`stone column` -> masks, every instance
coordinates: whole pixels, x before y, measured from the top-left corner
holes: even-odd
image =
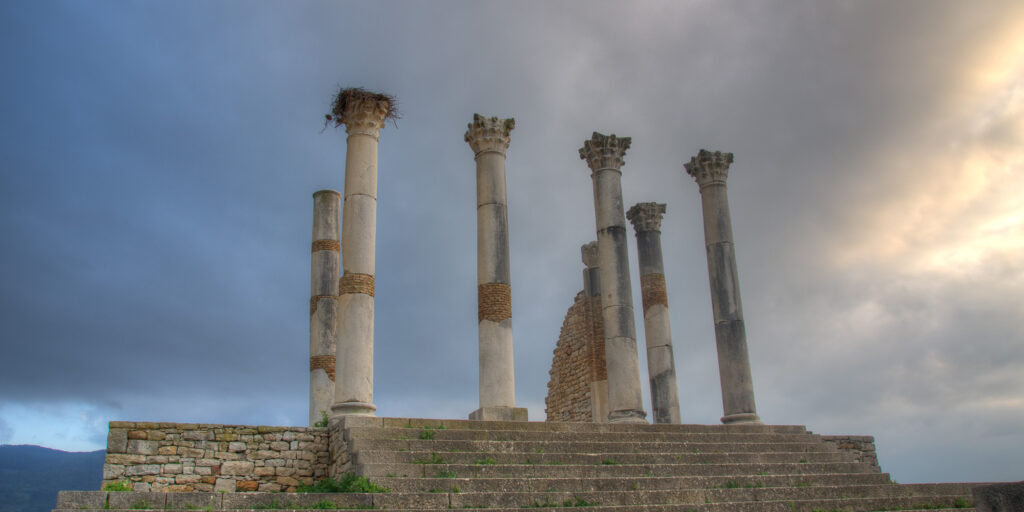
[[[618,138],[614,135],[607,136],[595,132],[579,151],[581,159],[585,160],[592,171],[600,268],[600,279],[609,397],[609,423],[646,423],[646,414],[643,410],[628,259],[625,222],[621,188],[621,167],[624,162],[623,157],[631,142],[629,137]]]
[[[380,131],[391,108],[390,101],[383,96],[354,90],[346,99],[340,122],[346,125],[347,143],[343,215],[342,220],[342,260],[344,272],[339,281],[339,327],[337,347],[335,402],[332,408],[332,415],[373,415],[376,407],[373,403],[373,350],[375,249],[378,147]]]
[[[726,186],[729,167],[733,160],[732,153],[710,152],[702,149],[690,162],[684,165],[686,172],[695,178],[701,193],[708,266],[724,412],[723,423],[761,423],[756,413],[752,381],[742,310]]]
[[[591,341],[590,352],[590,360],[591,374],[590,391],[592,411],[592,420],[597,423],[604,423],[608,421],[609,412],[608,405],[608,391],[607,368],[603,340],[603,321],[599,328],[596,321],[588,325],[588,337]],[[598,241],[592,241],[581,246],[581,255],[585,268],[583,274],[585,300],[596,301],[598,311],[600,311],[600,297],[601,293],[600,278],[600,263],[598,245]]]
[[[656,203],[638,203],[629,209],[626,215],[635,228],[637,238],[647,355],[652,405],[653,423],[681,423],[670,326],[660,235],[661,221],[667,205]]]
[[[338,313],[338,286],[340,263],[340,193],[332,190],[321,190],[313,193],[314,205],[312,244],[310,315],[310,385],[309,422],[311,426],[321,421],[324,414],[331,410],[334,401],[336,361],[335,357]]]
[[[527,409],[515,407],[513,340],[511,307],[510,276],[505,168],[506,153],[510,140],[510,132],[515,126],[514,119],[486,118],[475,113],[464,138],[475,153],[477,190],[478,244],[479,390],[480,408],[470,414],[471,420],[527,420]]]

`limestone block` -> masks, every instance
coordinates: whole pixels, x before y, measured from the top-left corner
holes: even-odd
[[[114,480],[123,477],[125,473],[125,466],[118,464],[108,464],[103,465],[102,476],[103,480]]]
[[[161,466],[156,464],[141,464],[139,465],[129,466],[125,468],[125,475],[130,476],[157,475],[161,473]]]
[[[62,491],[58,491],[57,508],[70,510],[103,509],[107,502],[107,493],[95,491]]]

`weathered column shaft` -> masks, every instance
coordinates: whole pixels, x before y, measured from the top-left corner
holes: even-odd
[[[588,337],[590,341],[590,376],[591,416],[593,421],[599,423],[607,423],[609,414],[608,395],[607,364],[605,354],[603,332],[603,319],[599,318],[594,320],[589,327]],[[600,262],[598,244],[595,240],[581,246],[581,255],[585,268],[583,274],[585,300],[596,301],[599,310],[601,305]],[[595,325],[600,319],[602,324],[599,333]]]
[[[726,185],[729,167],[733,160],[733,154],[700,150],[699,154],[685,165],[685,169],[698,183],[701,195],[707,256],[724,411],[722,423],[760,423],[756,412],[750,365],[743,318]]]
[[[592,171],[600,268],[599,273],[600,278],[609,394],[609,423],[646,423],[642,400],[630,279],[628,267],[628,253],[624,212],[621,188],[621,169],[624,155],[632,140],[628,137],[618,138],[614,135],[606,136],[595,132],[580,150],[580,154]]]
[[[347,141],[344,200],[342,223],[342,263],[344,272],[339,281],[339,323],[337,347],[335,402],[332,408],[333,415],[373,415],[376,407],[373,403],[373,359],[375,252],[378,147],[380,131],[390,111],[390,98],[358,90],[350,92],[340,121],[346,125]]]
[[[338,318],[338,284],[340,264],[340,231],[339,227],[340,211],[340,194],[332,190],[321,190],[313,194],[314,206],[312,242],[310,317],[310,381],[309,422],[311,426],[322,420],[322,416],[330,410],[334,402],[336,359],[335,355]]]
[[[487,420],[526,420],[526,410],[515,408],[514,366],[510,276],[510,261],[505,166],[511,131],[515,127],[514,119],[486,118],[475,113],[464,138],[475,153],[477,190],[478,246],[479,396],[480,408],[469,415],[470,419]]]
[[[655,203],[638,203],[627,212],[627,217],[633,224],[636,231],[645,327],[647,357],[652,405],[653,423],[681,424],[672,342],[661,243],[660,224],[667,205]]]

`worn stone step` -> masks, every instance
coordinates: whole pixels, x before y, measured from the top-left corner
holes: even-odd
[[[349,441],[348,451],[353,452],[378,451],[449,452],[524,453],[667,453],[671,454],[692,453],[758,453],[781,452],[834,452],[838,449],[831,444],[821,442],[769,443],[724,443],[702,442],[580,442],[558,441],[506,441],[484,440],[475,441],[453,440],[396,440],[362,439],[355,438]]]
[[[790,464],[674,464],[558,465],[436,464],[375,464],[355,465],[355,472],[363,476],[375,478],[391,477],[436,477],[453,474],[469,478],[500,477],[538,478],[543,477],[585,478],[619,476],[692,476],[812,474],[845,473],[877,473],[877,467],[866,463],[809,463]]]
[[[426,492],[432,490],[451,490],[456,488],[463,492],[540,491],[551,489],[559,491],[635,490],[686,489],[720,488],[732,485],[743,487],[762,485],[766,487],[802,487],[848,485],[890,485],[889,475],[881,473],[861,473],[855,474],[799,475],[707,476],[641,477],[555,478],[462,478],[457,476],[453,478],[373,478],[374,482],[398,492]]]
[[[544,465],[556,462],[573,465],[584,465],[618,463],[623,464],[711,464],[734,463],[798,463],[802,461],[813,462],[852,462],[852,455],[841,452],[818,452],[814,453],[798,452],[755,453],[660,454],[640,453],[528,453],[438,452],[379,451],[360,451],[353,454],[355,464],[411,463],[430,460],[433,454],[443,458],[447,463],[462,464],[475,464],[485,461],[500,464]]]
[[[807,433],[778,433],[718,432],[656,432],[634,431],[620,432],[616,431],[604,432],[561,432],[518,430],[480,430],[417,428],[386,428],[352,427],[346,429],[346,438],[351,439],[422,439],[445,440],[545,441],[600,442],[721,442],[756,443],[821,442],[820,436]]]
[[[417,428],[427,427],[466,430],[500,430],[566,432],[706,432],[789,433],[793,434],[807,432],[804,425],[773,425],[751,424],[715,425],[693,424],[624,424],[530,421],[532,422],[487,421],[414,418],[349,417],[344,419],[343,425],[347,428],[354,427]]]
[[[801,511],[820,510],[884,510],[962,506],[969,505],[970,484],[927,484],[893,485],[878,485],[786,488],[676,489],[624,491],[544,492],[464,492],[350,494],[260,493],[162,493],[62,491],[58,496],[57,511],[91,509],[132,510],[146,509],[194,510],[208,507],[212,510],[248,510],[274,508],[289,510],[307,510],[317,503],[329,502],[340,508],[369,508],[394,510],[468,508],[484,505],[491,509],[519,510],[578,500],[591,504],[601,503],[594,509],[623,510],[669,510],[660,507],[671,506],[673,510],[697,510],[705,512]]]

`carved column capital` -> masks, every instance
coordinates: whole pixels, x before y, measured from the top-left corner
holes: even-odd
[[[666,204],[662,203],[646,202],[633,205],[626,213],[627,219],[631,221],[637,233],[648,231],[660,231],[661,222],[666,209]]]
[[[389,100],[367,95],[362,97],[350,97],[345,106],[342,121],[346,126],[346,131],[349,135],[356,134],[365,134],[379,139],[380,129],[384,127],[384,122],[391,111],[391,105]]]
[[[510,132],[515,126],[515,118],[503,119],[496,117],[488,118],[474,113],[473,122],[469,123],[464,139],[471,147],[476,155],[485,152],[496,152],[504,155],[510,145]]]
[[[700,187],[702,188],[707,185],[716,183],[725,184],[728,176],[729,167],[733,160],[733,154],[717,151],[713,152],[701,149],[697,156],[691,158],[689,163],[684,164],[684,168],[689,175],[693,176]]]
[[[593,132],[591,139],[584,142],[584,146],[579,151],[580,156],[587,164],[593,172],[603,169],[612,169],[619,170],[624,163],[624,156],[631,143],[631,137],[618,137],[614,135],[604,135],[597,132]]]
[[[599,267],[599,262],[598,241],[593,241],[581,246],[581,254],[583,262],[587,268],[595,268]]]

